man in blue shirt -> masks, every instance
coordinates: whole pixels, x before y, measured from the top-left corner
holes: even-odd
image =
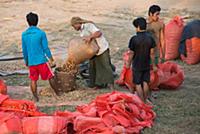
[[[39,99],[37,93],[37,81],[40,75],[42,80],[47,80],[51,81],[53,77],[53,74],[49,65],[53,65],[54,64],[54,60],[51,54],[51,52],[49,48],[48,47],[48,43],[47,38],[45,32],[40,29],[37,27],[38,21],[38,15],[34,13],[30,12],[26,17],[29,27],[27,30],[22,33],[22,45],[23,55],[26,66],[30,67],[29,68],[29,77],[31,80],[31,84],[30,86],[35,100],[38,101],[39,101]],[[49,60],[49,64],[48,63]]]

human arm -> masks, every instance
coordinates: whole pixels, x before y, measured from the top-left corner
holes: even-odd
[[[48,43],[47,38],[45,33],[43,31],[42,36],[42,47],[45,54],[48,58],[49,60],[50,66],[55,66],[54,60],[50,50],[48,46]]]
[[[155,60],[155,53],[156,49],[155,51],[156,47],[156,43],[154,39],[152,37],[152,45],[150,51],[150,56],[153,67],[153,70],[157,70],[157,68]]]
[[[157,67],[155,63],[155,48],[151,48],[150,52],[152,53],[150,55],[153,67],[154,72],[156,69],[157,71]]]
[[[161,51],[161,60],[164,60],[165,56],[165,35],[164,34],[165,30],[164,32],[165,28],[163,23],[163,26],[161,30],[160,31],[160,43],[161,47],[160,45]]]
[[[89,42],[93,39],[94,39],[98,38],[102,36],[102,31],[101,33],[100,29],[99,29],[95,26],[96,25],[92,23],[88,23],[84,25],[85,30],[89,31],[91,34],[88,36],[84,36],[84,40],[87,42]]]
[[[125,61],[126,68],[130,68],[131,65],[133,60],[135,47],[134,44],[134,37],[132,37],[129,42],[128,49],[129,47],[128,54],[128,58],[126,62]]]
[[[124,64],[126,64],[126,68],[130,68],[131,64],[132,64],[132,60],[134,56],[134,51],[133,51],[129,49],[128,52],[128,58],[126,63]]]
[[[83,39],[88,43],[93,39],[99,38],[102,34],[101,31],[97,31],[88,36],[85,36]]]

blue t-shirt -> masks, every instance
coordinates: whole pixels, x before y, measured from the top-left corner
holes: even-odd
[[[40,29],[39,28],[35,26],[32,26],[27,29],[27,30],[22,33],[22,44],[23,56],[26,64],[29,66],[37,65],[45,63],[48,61],[47,58],[47,57],[50,58],[52,57],[50,50],[48,47],[48,43],[47,38],[45,32]]]

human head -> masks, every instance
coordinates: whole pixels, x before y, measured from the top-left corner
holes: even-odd
[[[79,17],[73,17],[71,18],[71,22],[72,28],[73,26],[75,30],[79,31],[81,29],[81,25],[85,23],[95,23],[92,21],[86,20]]]
[[[37,26],[38,22],[38,15],[34,13],[31,12],[27,14],[26,17],[27,21],[30,27],[31,26]]]
[[[133,21],[133,24],[136,28],[137,33],[138,32],[142,30],[146,30],[146,24],[147,26],[146,20],[142,17],[140,17],[138,18]]]
[[[71,20],[71,25],[76,31],[77,29],[77,31],[81,29],[81,26],[83,22],[83,19],[79,17],[72,17]]]
[[[156,5],[151,5],[153,6],[150,6],[148,13],[149,17],[154,21],[157,21],[159,19],[159,15],[161,10],[160,6]]]

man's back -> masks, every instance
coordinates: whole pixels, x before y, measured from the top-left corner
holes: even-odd
[[[151,48],[154,48],[155,46],[155,42],[151,35],[146,32],[138,32],[137,35],[132,37],[129,44],[129,48],[133,51],[134,51],[133,63],[133,67],[134,69],[139,71],[139,70],[143,71],[141,70],[146,70],[150,69],[150,52]]]
[[[51,57],[51,53],[48,47],[48,44],[45,32],[44,32],[38,28],[34,26],[30,26],[24,33],[23,31],[22,38],[22,44],[23,52],[25,60],[28,64],[29,66],[41,64],[47,62],[47,60],[46,56]]]

